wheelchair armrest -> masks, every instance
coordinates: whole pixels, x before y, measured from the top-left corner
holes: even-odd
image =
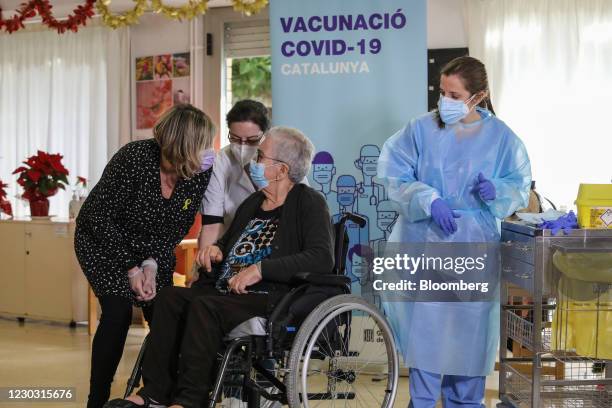
[[[351,282],[349,277],[343,275],[325,274],[318,274],[306,272],[303,272],[293,275],[290,283],[294,285],[307,283],[316,285],[321,286],[335,286],[344,287],[349,286]]]

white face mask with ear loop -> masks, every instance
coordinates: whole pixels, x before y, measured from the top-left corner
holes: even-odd
[[[257,152],[258,145],[239,144],[235,143],[230,143],[230,149],[235,158],[240,162],[243,167],[249,163],[253,158]]]

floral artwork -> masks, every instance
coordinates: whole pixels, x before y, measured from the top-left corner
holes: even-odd
[[[171,79],[173,70],[172,58],[172,54],[170,54],[155,56],[154,62],[155,76],[155,80],[166,79]]]
[[[190,75],[190,53],[181,53],[173,55],[173,68],[174,66],[173,75],[175,77],[185,77]]]
[[[177,78],[173,79],[173,98],[174,104],[179,104],[190,103],[191,98],[190,95],[190,79],[188,76],[183,78]]]
[[[163,114],[167,110],[173,105],[172,84],[172,80],[165,80],[161,81],[154,81],[138,82],[136,90],[137,96],[137,113],[136,111],[137,120],[136,129],[148,129],[153,127],[155,123]]]
[[[180,53],[141,57],[135,58],[136,102],[136,130],[144,130],[151,129],[164,112],[175,104],[191,103],[190,60],[190,53],[185,51]]]
[[[149,80],[153,80],[154,76],[153,72],[154,68],[154,58],[151,56],[145,57],[136,58],[136,81]]]

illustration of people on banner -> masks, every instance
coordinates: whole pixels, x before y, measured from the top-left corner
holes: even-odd
[[[378,158],[380,151],[379,146],[372,144],[367,144],[360,147],[358,158],[352,163],[359,173],[338,175],[335,181],[337,169],[337,159],[328,151],[318,151],[312,161],[312,177],[314,181],[313,186],[325,196],[332,215],[333,223],[338,222],[344,213],[351,212],[366,219],[366,225],[362,228],[349,220],[346,225],[349,242],[349,249],[346,262],[347,268],[347,274],[352,280],[352,292],[366,297],[375,304],[380,304],[380,299],[374,299],[374,294],[369,291],[372,279],[370,267],[373,258],[383,251],[385,243],[399,214],[396,208],[387,198],[384,186],[376,181]]]

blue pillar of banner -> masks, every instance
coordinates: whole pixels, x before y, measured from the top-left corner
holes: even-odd
[[[398,214],[387,198],[385,189],[376,179],[377,161],[383,142],[412,118],[425,112],[427,108],[426,0],[272,0],[270,6],[270,27],[271,31],[273,124],[295,127],[303,131],[315,145],[316,153],[309,177],[310,184],[325,195],[335,222],[345,212],[350,211],[366,217],[369,225],[361,229],[351,222],[348,226],[350,246],[347,262],[348,275],[353,279],[353,293],[369,286],[368,263],[389,234],[389,225]]]

